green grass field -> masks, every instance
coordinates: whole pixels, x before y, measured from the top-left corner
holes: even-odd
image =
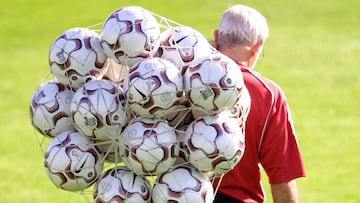
[[[308,176],[298,181],[302,202],[360,202],[359,184],[360,154],[359,124],[360,110],[360,17],[359,12],[360,4],[359,0],[327,1],[296,0],[292,1],[280,0],[267,1],[263,0],[245,0],[239,2],[255,7],[268,18],[270,29],[270,37],[265,45],[264,54],[257,65],[257,70],[277,82],[285,92],[291,107],[300,145],[304,156]],[[125,0],[110,1],[80,0],[47,1],[43,0],[3,0],[0,10],[0,132],[1,136],[0,159],[0,192],[1,202],[45,203],[66,202],[87,202],[81,195],[59,190],[51,183],[44,171],[42,155],[28,116],[28,106],[32,93],[49,72],[47,57],[50,44],[55,37],[66,29],[78,26],[87,26],[102,22],[112,10],[127,5],[135,5],[135,1]],[[166,2],[157,0],[153,1],[139,0],[136,4],[181,23],[195,27],[210,39],[224,9],[238,1],[185,0]],[[268,202],[272,202],[267,186]]]

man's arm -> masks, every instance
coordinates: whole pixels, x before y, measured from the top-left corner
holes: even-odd
[[[295,179],[290,181],[277,184],[273,184],[271,185],[271,189],[273,200],[274,203],[298,203],[300,202],[296,183]]]

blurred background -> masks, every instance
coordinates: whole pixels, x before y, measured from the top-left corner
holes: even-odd
[[[359,135],[360,127],[358,119],[360,115],[360,62],[359,58],[360,48],[360,2],[356,0],[337,1],[333,0],[321,0],[317,1],[303,0],[288,1],[284,0],[253,0],[235,1],[227,0],[217,1],[209,0],[155,1],[106,0],[108,1],[82,0],[47,1],[43,0],[3,0],[0,10],[0,105],[0,195],[3,202],[49,203],[56,202],[86,202],[83,196],[74,193],[62,191],[54,186],[46,175],[41,151],[29,118],[29,102],[34,91],[50,72],[48,61],[48,53],[51,42],[66,29],[74,27],[86,27],[103,22],[110,13],[118,8],[128,5],[137,5],[178,22],[193,27],[210,39],[214,30],[217,26],[222,12],[232,4],[241,3],[254,7],[267,17],[270,30],[270,36],[264,47],[264,55],[257,64],[256,70],[279,84],[287,96],[293,115],[299,143],[303,153],[308,176],[297,181],[301,196],[302,202],[360,202],[359,184],[360,180],[358,173],[360,162],[358,157],[360,142]],[[268,196],[267,202],[272,202],[265,174],[264,182]]]

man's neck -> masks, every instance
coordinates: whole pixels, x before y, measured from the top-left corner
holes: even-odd
[[[251,58],[252,60],[251,49],[248,48],[250,47],[244,46],[239,45],[237,46],[236,46],[224,48],[219,47],[219,51],[235,61],[238,64],[250,68],[252,67]]]

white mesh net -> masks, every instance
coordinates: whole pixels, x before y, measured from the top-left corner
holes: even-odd
[[[91,40],[86,36],[62,33],[54,42],[57,47],[50,50],[61,50],[64,64],[50,59],[51,72],[35,92],[31,100],[30,108],[32,125],[37,129],[35,134],[43,155],[49,162],[46,166],[50,178],[59,189],[66,189],[65,184],[77,185],[71,191],[83,195],[86,201],[91,202],[150,202],[152,197],[147,195],[156,185],[157,203],[172,200],[183,202],[211,202],[218,189],[209,187],[213,178],[222,176],[227,170],[231,170],[241,158],[244,150],[243,130],[240,126],[245,122],[249,106],[248,98],[242,94],[244,88],[241,73],[236,71],[237,67],[228,58],[214,50],[203,36],[194,29],[142,8],[124,8],[113,11],[105,21],[86,27],[100,35]],[[71,135],[61,142],[50,144],[58,134],[67,133],[72,130],[76,131],[91,142],[88,147],[82,148],[73,143]],[[101,163],[102,171],[91,185],[83,189],[86,172]],[[111,81],[108,85],[89,85],[90,81],[96,80]],[[55,90],[48,87],[49,80],[60,84],[61,88]],[[154,18],[159,29],[157,38],[155,29],[152,21],[147,19],[149,15]],[[62,96],[64,89],[71,91],[73,97],[69,99]],[[99,159],[94,158],[90,152],[94,147],[101,155]],[[69,82],[63,85],[58,79],[59,75],[69,78]],[[64,123],[70,123],[74,125],[73,129],[63,129]],[[220,173],[215,170],[217,165],[227,169]],[[70,80],[78,82],[82,86],[73,86]],[[128,172],[116,168],[121,166],[129,168]],[[101,55],[104,51],[107,57],[105,63]],[[141,178],[150,183],[149,189]],[[193,163],[200,163],[200,168],[194,167]],[[142,47],[139,51],[131,45]],[[55,133],[50,135],[45,133],[50,131]],[[128,40],[134,40],[129,46]],[[89,63],[93,63],[93,67],[89,68]],[[63,41],[55,43],[59,38]],[[74,148],[78,149],[75,154]]]

